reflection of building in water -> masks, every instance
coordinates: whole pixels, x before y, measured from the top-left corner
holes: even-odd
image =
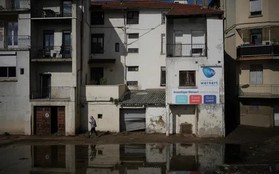
[[[190,171],[211,172],[216,171],[216,166],[224,164],[224,145],[214,144],[126,144],[124,145],[95,145],[88,146],[88,167],[86,172],[87,174],[96,173],[155,173],[153,174],[162,173],[175,173],[181,171]]]
[[[39,145],[37,146],[32,146],[32,168],[30,173],[32,174],[47,173],[70,173],[75,172],[75,146],[73,145],[55,145],[47,146],[43,145]]]

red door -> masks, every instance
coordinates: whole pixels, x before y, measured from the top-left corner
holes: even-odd
[[[35,123],[36,125],[35,130],[35,134],[38,135],[50,135],[51,133],[51,108],[49,107],[35,107]]]

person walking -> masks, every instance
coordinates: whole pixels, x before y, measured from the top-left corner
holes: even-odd
[[[98,136],[97,133],[96,128],[97,126],[96,121],[92,115],[90,118],[89,124],[90,122],[91,128],[89,135],[89,139],[93,133],[97,134],[95,135]]]

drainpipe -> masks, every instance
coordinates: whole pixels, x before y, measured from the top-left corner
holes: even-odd
[[[170,132],[170,114],[169,109],[169,105],[167,102],[166,107],[166,136],[169,136]]]

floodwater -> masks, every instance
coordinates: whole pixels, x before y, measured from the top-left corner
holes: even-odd
[[[16,174],[66,173],[91,174],[106,174],[110,173],[117,174],[138,174],[136,173],[153,174],[193,174],[234,173],[232,172],[222,172],[219,167],[225,164],[241,164],[243,155],[240,151],[240,145],[208,144],[162,144],[118,144],[88,145],[75,145],[71,144],[67,145],[12,145],[0,148],[0,174]],[[263,169],[262,173],[273,173],[270,167]],[[245,173],[251,169],[246,169]]]

